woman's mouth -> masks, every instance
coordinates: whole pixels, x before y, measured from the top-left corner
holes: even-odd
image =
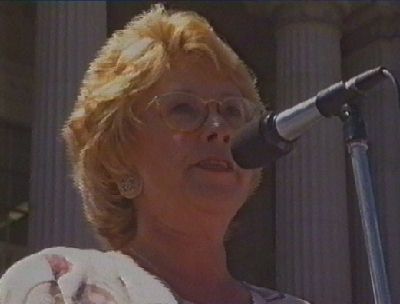
[[[233,170],[233,166],[231,162],[225,160],[215,159],[206,159],[197,163],[196,166],[202,169],[215,172],[232,172]]]

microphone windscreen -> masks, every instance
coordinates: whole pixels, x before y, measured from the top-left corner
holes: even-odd
[[[259,120],[248,123],[239,133],[238,135],[234,137],[231,150],[232,152],[233,158],[238,165],[245,169],[253,169],[262,167],[266,167],[273,164],[276,160],[290,151],[292,147],[292,142],[285,141],[276,133],[276,129],[274,129],[274,117],[272,114]]]

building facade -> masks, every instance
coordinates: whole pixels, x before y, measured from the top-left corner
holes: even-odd
[[[5,2],[0,3],[0,197],[0,262],[3,270],[15,260],[29,253],[50,246],[74,246],[82,248],[101,248],[83,219],[80,198],[72,184],[60,131],[77,95],[79,84],[88,64],[108,36],[115,30],[123,27],[133,16],[150,7],[149,2],[38,2],[34,4]],[[230,266],[235,276],[256,284],[271,287],[306,299],[315,304],[374,304],[359,213],[350,163],[343,140],[342,124],[338,118],[324,120],[302,136],[290,154],[265,170],[263,182],[259,190],[238,215],[238,224],[227,246]],[[238,1],[233,2],[165,1],[169,8],[194,10],[207,18],[215,28],[257,74],[260,93],[270,109],[281,111],[312,96],[325,87],[376,66],[381,65],[400,73],[400,4],[385,1],[365,2],[328,1],[264,2]],[[400,154],[400,109],[394,88],[387,82],[369,92],[362,107],[370,145],[369,153],[382,237],[393,303],[400,302]]]

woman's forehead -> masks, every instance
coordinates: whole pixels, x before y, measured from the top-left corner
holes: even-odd
[[[203,95],[202,97],[218,97],[222,95],[241,95],[239,89],[225,71],[218,69],[212,60],[204,56],[201,57],[192,55],[188,55],[183,57],[175,59],[175,62],[172,62],[169,69],[165,71],[165,72],[154,86],[153,88],[158,91],[157,94],[166,93],[172,91],[187,91],[194,94]]]
[[[139,94],[137,102],[139,107],[146,107],[149,102],[156,96],[172,92],[185,92],[197,95],[203,98],[221,98],[227,96],[243,96],[237,85],[233,82],[226,72],[219,70],[211,59],[205,56],[193,55],[182,55],[174,58],[169,67],[163,74],[158,81],[149,88]]]

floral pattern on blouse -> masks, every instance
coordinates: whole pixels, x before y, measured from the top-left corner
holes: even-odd
[[[45,282],[33,287],[28,293],[26,299],[26,304],[34,304],[38,303],[43,304],[66,304],[64,297],[57,281],[64,275],[71,271],[73,265],[62,256],[53,254],[51,255],[45,255],[54,276],[54,281]],[[106,290],[93,284],[87,284],[83,278],[75,294],[71,297],[72,303],[87,304],[118,304],[110,293]]]

